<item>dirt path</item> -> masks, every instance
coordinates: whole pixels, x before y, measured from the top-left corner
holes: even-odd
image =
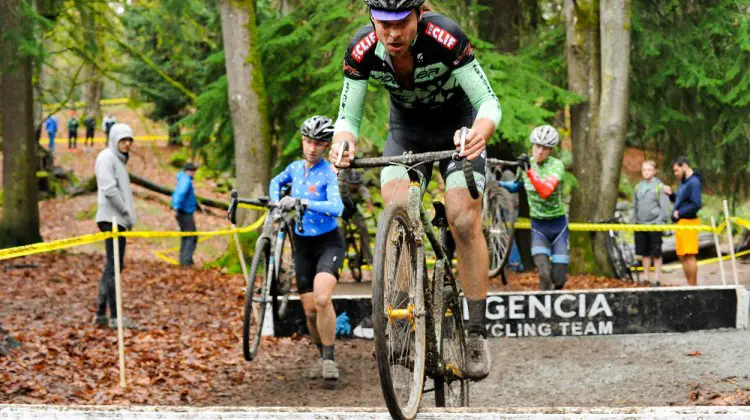
[[[115,332],[90,326],[102,260],[101,255],[50,254],[0,262],[4,285],[0,290],[0,324],[22,343],[22,348],[0,358],[0,403],[131,404],[145,405],[326,406],[383,406],[371,340],[340,340],[336,348],[343,378],[335,389],[325,389],[303,377],[317,353],[306,338],[264,340],[258,358],[250,364],[241,359],[240,341],[244,280],[239,276],[230,276],[214,270],[185,270],[156,262],[140,261],[127,265],[124,274],[124,313],[139,324],[140,330],[126,330],[127,362],[130,388],[126,391],[119,390]],[[691,395],[691,384],[700,383],[695,398],[711,401],[714,392],[743,393],[750,390],[750,365],[744,353],[750,344],[750,336],[745,330],[671,335],[498,339],[490,340],[494,367],[489,378],[472,388],[473,406],[650,405],[687,404]]]

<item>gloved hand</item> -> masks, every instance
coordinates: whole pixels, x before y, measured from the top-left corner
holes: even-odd
[[[529,155],[523,154],[518,157],[519,164],[522,170],[527,171],[531,167]]]
[[[516,181],[499,181],[498,184],[501,187],[512,193],[517,193],[520,187],[520,183]]]
[[[279,201],[278,206],[281,209],[287,211],[294,209],[297,200],[290,196],[285,196]]]

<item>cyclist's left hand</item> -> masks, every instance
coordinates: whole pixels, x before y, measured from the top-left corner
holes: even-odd
[[[460,156],[466,158],[471,161],[478,157],[485,149],[486,145],[486,141],[483,136],[473,129],[469,129],[466,137],[464,149]],[[459,128],[454,135],[454,143],[457,148],[460,148],[461,132]]]

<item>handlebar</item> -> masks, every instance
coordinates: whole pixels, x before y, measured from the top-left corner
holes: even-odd
[[[516,160],[517,161],[509,161],[492,158],[487,158],[486,161],[488,165],[495,166],[516,166],[514,167],[520,166],[520,161]]]
[[[240,198],[236,190],[232,190],[230,197],[230,201],[227,218],[234,225],[236,225],[236,214],[239,204],[245,204],[255,206],[268,208],[269,210],[280,209],[277,203],[271,203],[269,197],[263,196],[254,199]],[[293,210],[289,210],[287,212],[296,211],[295,219],[295,223],[299,232],[304,234],[304,228],[302,222],[304,214],[307,208],[298,199]]]
[[[420,153],[405,152],[403,155],[386,157],[353,159],[348,168],[341,168],[338,173],[339,189],[342,200],[345,205],[349,206],[353,205],[350,195],[346,179],[346,171],[352,168],[369,168],[382,167],[396,165],[406,166],[410,168],[423,163],[432,163],[443,160],[450,159],[457,161],[463,161],[463,171],[470,194],[473,199],[479,198],[479,192],[473,174],[473,166],[472,162],[459,155],[463,149],[468,128],[461,128],[461,149]],[[339,164],[344,151],[348,149],[348,142],[342,142],[339,151],[339,158],[336,163]]]

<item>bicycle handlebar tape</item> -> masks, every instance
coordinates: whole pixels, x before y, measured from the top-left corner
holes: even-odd
[[[474,171],[472,162],[465,158],[464,157],[463,164],[463,171],[465,178],[467,187],[472,198],[475,200],[479,198],[479,192],[474,176]]]
[[[351,197],[349,188],[347,180],[348,178],[347,173],[353,169],[346,168],[344,169],[340,169],[338,173],[338,184],[340,196],[343,203],[345,207],[349,208],[353,208],[355,205]]]

